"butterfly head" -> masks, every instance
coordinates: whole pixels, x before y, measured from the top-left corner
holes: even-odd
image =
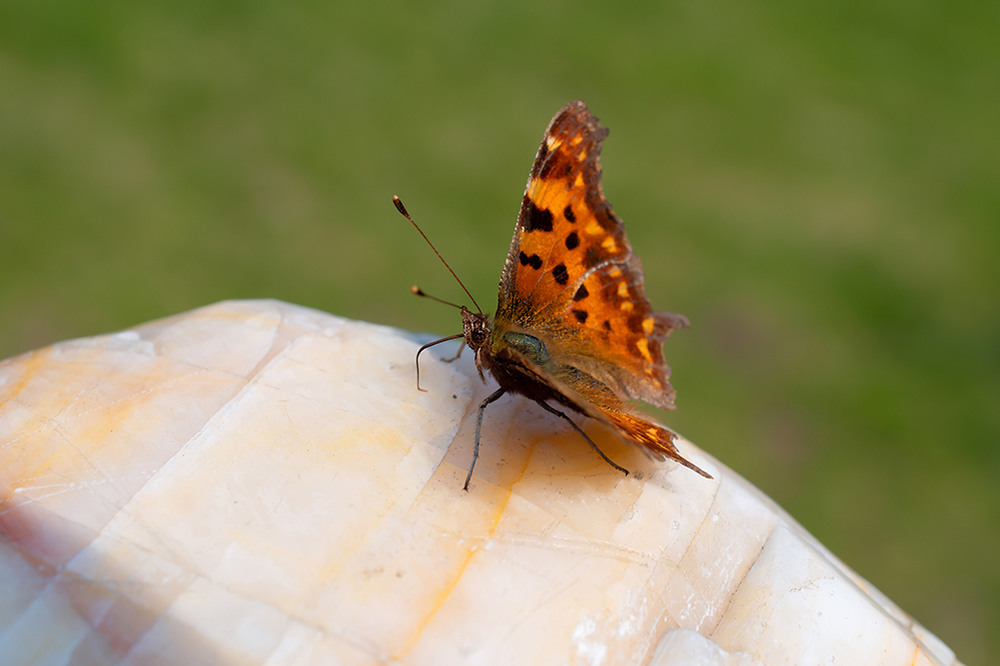
[[[482,378],[484,365],[489,368],[489,359],[490,353],[488,345],[492,327],[489,315],[478,311],[472,311],[462,305],[461,312],[464,339],[466,343],[473,352],[475,356],[477,368]]]

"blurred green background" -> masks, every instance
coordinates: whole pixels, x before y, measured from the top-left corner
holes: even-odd
[[[6,0],[0,14],[0,359],[69,337],[99,334],[229,298],[274,297],[355,318],[448,335],[460,329],[456,312],[408,294],[413,282],[442,297],[462,298],[446,271],[390,203],[396,192],[484,306],[491,305],[530,164],[545,126],[560,105],[581,97],[612,132],[604,150],[605,188],[644,263],[653,305],[686,314],[693,324],[666,344],[680,406],[666,421],[774,497],[826,545],[972,664],[1000,651],[1000,211],[999,3],[865,2],[460,2],[445,3],[201,2],[143,3]]]

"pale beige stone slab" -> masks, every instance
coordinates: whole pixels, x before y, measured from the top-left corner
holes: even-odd
[[[476,407],[487,393],[468,357],[445,364],[455,347],[424,357],[421,393],[413,379],[416,336],[275,301],[224,302],[116,334],[62,343],[0,363],[0,664],[636,664],[958,664],[950,650],[847,568],[757,490],[684,439],[678,445],[684,455],[717,477],[710,482],[673,463],[652,463],[595,421],[582,424],[608,454],[635,472],[627,478],[609,468],[563,422],[518,397],[505,397],[487,411],[480,459],[468,494],[461,489],[470,459]]]

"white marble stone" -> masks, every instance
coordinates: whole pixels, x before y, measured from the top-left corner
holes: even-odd
[[[471,455],[476,406],[491,388],[480,382],[467,355],[455,363],[441,362],[456,346],[426,354],[422,366],[423,392],[416,390],[413,363],[417,336],[274,301],[224,302],[117,334],[65,342],[0,363],[0,664],[498,664],[901,664],[958,664],[950,650],[847,568],[756,489],[685,440],[681,452],[717,477],[712,482],[672,463],[653,463],[593,420],[583,426],[611,457],[634,471],[628,478],[608,467],[563,422],[518,397],[506,397],[487,410],[479,462],[468,494],[461,489]]]

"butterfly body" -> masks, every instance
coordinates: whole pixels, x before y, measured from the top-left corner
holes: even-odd
[[[581,413],[585,413],[583,409],[574,403],[552,383],[547,378],[557,379],[572,373],[572,368],[561,365],[553,358],[548,346],[544,340],[526,331],[521,331],[495,324],[488,316],[465,309],[463,313],[464,334],[467,343],[475,355],[477,367],[481,375],[487,370],[502,388],[510,392],[521,394],[535,401],[555,400]]]
[[[472,467],[477,459],[484,408],[507,392],[521,394],[568,421],[608,463],[627,474],[627,470],[610,461],[569,416],[549,405],[550,401],[613,426],[626,440],[658,459],[670,458],[706,477],[712,477],[677,453],[671,432],[635,413],[625,401],[640,400],[667,409],[674,409],[674,391],[669,383],[669,370],[662,356],[662,343],[672,330],[689,325],[684,316],[654,311],[644,293],[641,266],[625,237],[624,226],[603,195],[599,159],[601,144],[607,133],[581,100],[565,106],[551,121],[533,164],[500,280],[497,311],[493,317],[461,307],[465,342],[474,353],[480,375],[487,371],[500,385],[479,407]],[[472,474],[471,467],[466,480],[466,490]]]

